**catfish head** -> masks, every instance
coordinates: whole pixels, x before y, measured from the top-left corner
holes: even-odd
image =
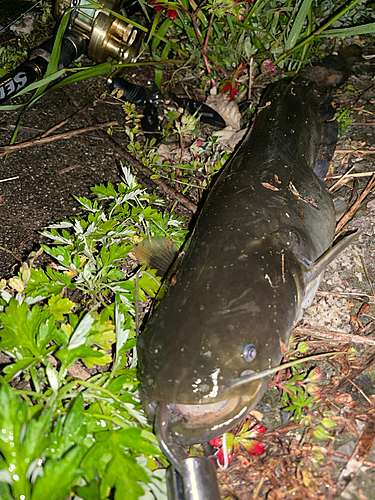
[[[247,246],[232,265],[222,265],[219,273],[220,255],[202,258],[202,248],[195,254],[193,243],[181,266],[175,266],[169,276],[169,285],[163,287],[163,300],[157,305],[138,342],[138,373],[144,407],[151,422],[159,402],[168,404],[170,414],[169,431],[175,442],[185,445],[208,441],[234,427],[258,404],[268,386],[269,374],[255,380],[254,375],[278,366],[282,358],[280,342],[287,343],[294,325],[302,316],[303,310],[311,304],[326,265],[357,236],[353,233],[326,252],[314,262],[303,261],[295,248],[286,248],[275,234]]]
[[[248,248],[233,265],[225,266],[218,272],[219,261],[213,257],[208,261],[194,258],[194,248],[187,255],[183,266],[172,272],[168,288],[162,301],[156,307],[138,341],[138,372],[145,409],[151,421],[158,402],[168,403],[170,416],[169,433],[178,444],[191,444],[209,440],[231,429],[239,422],[258,404],[268,385],[268,377],[246,381],[253,374],[279,365],[281,358],[280,340],[287,342],[296,319],[303,289],[302,267],[292,254],[273,247],[271,239],[253,248]],[[190,266],[190,257],[194,259],[194,264]]]

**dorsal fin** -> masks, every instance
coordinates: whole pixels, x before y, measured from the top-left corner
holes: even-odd
[[[332,247],[328,250],[307,269],[306,278],[306,283],[310,282],[320,275],[329,264],[350,244],[351,244],[354,239],[358,237],[361,232],[360,230],[357,230],[345,236],[338,242]]]
[[[143,240],[133,248],[133,252],[141,265],[157,269],[160,276],[164,276],[175,259],[178,253],[178,250],[172,239],[162,236],[148,238]]]

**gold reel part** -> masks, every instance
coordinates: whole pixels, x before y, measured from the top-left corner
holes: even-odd
[[[74,23],[74,27],[79,29],[83,35],[89,39],[88,56],[96,62],[101,63],[113,58],[120,63],[126,63],[135,62],[138,56],[142,35],[132,24],[122,21],[106,10],[107,9],[119,13],[122,2],[121,0],[101,0],[102,9],[86,8],[80,8],[81,3],[87,5],[87,0],[78,0],[76,7],[77,13]],[[74,3],[69,0],[55,0],[54,5],[54,18],[59,21],[67,9]]]

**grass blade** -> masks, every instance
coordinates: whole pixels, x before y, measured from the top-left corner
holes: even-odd
[[[345,28],[333,29],[327,30],[319,35],[321,37],[346,37],[358,35],[371,34],[375,33],[375,23],[369,23],[367,24]]]
[[[289,34],[285,44],[285,50],[291,49],[296,43],[301,32],[306,18],[309,10],[311,6],[312,0],[303,0],[302,4],[299,10]]]

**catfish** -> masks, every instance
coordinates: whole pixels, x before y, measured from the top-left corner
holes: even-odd
[[[162,404],[169,408],[169,432],[175,442],[185,445],[208,441],[231,429],[257,405],[268,387],[269,376],[253,381],[250,375],[278,366],[282,360],[281,343],[287,344],[294,327],[313,300],[327,265],[357,236],[354,232],[335,243],[335,211],[331,197],[323,182],[337,141],[337,126],[332,105],[332,89],[345,81],[351,71],[347,61],[340,55],[329,57],[322,65],[306,69],[294,78],[286,78],[272,84],[265,92],[252,125],[243,142],[229,160],[211,189],[190,237],[168,274],[162,286],[152,314],[138,340],[138,372],[146,413],[152,418],[155,406]]]

